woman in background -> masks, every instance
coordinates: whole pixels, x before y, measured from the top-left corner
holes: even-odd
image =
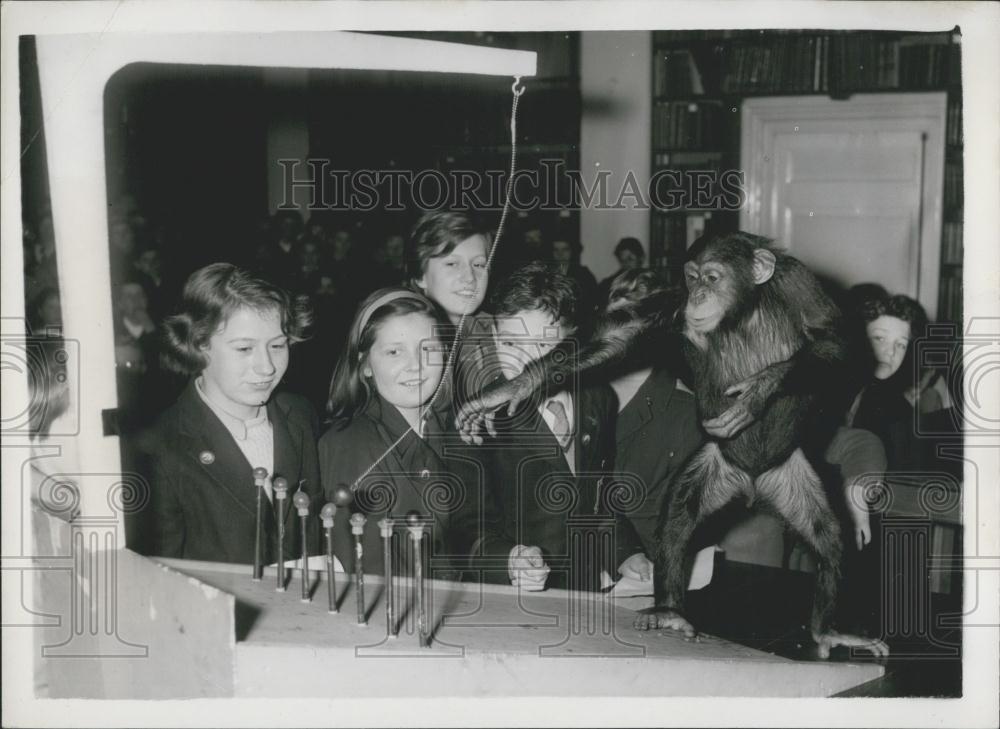
[[[916,436],[916,412],[933,412],[941,407],[941,398],[931,386],[936,375],[935,371],[919,372],[915,366],[912,341],[924,335],[928,321],[926,314],[918,302],[902,295],[870,299],[861,308],[860,314],[874,359],[875,368],[869,380],[857,395],[848,416],[848,426],[869,430],[878,436],[884,444],[890,470],[918,469],[923,461],[919,442]]]

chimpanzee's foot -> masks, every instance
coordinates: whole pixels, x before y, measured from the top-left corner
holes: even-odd
[[[661,608],[654,607],[637,611],[639,612],[633,624],[634,629],[644,631],[648,630],[667,629],[682,632],[686,640],[695,640],[697,635],[693,626],[682,616],[677,612],[668,608]]]
[[[818,646],[818,653],[820,658],[825,659],[829,658],[831,647],[842,646],[853,648],[860,648],[868,651],[878,658],[886,658],[889,654],[888,646],[881,640],[830,631],[823,634],[813,634],[814,639]]]

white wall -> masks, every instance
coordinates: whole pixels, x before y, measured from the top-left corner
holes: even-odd
[[[580,147],[581,171],[585,185],[592,186],[597,169],[611,170],[608,185],[610,203],[616,202],[630,169],[644,191],[650,176],[651,112],[651,69],[652,35],[647,31],[625,32],[589,32],[581,34],[581,89],[583,106]],[[581,209],[582,262],[600,279],[617,270],[613,248],[622,237],[633,236],[639,239],[648,253],[649,231],[649,210],[634,209],[635,199],[627,197],[623,200],[626,209]]]

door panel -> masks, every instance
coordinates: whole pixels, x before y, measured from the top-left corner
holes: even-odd
[[[945,103],[943,94],[900,94],[894,95],[859,95],[845,102],[816,97],[753,99],[744,102],[743,165],[747,171],[748,203],[741,216],[742,228],[777,239],[778,245],[802,260],[816,272],[846,287],[865,282],[878,282],[894,293],[902,293],[920,300],[932,318],[935,314],[940,250],[940,227]]]

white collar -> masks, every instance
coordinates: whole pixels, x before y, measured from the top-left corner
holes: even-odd
[[[250,429],[269,424],[266,406],[259,406],[257,415],[249,419],[244,420],[228,412],[209,398],[203,387],[203,379],[200,375],[195,381],[195,388],[201,398],[219,419],[236,440],[247,440]]]

